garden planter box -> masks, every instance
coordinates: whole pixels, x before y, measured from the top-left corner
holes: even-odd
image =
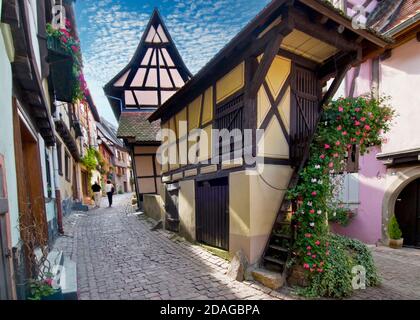
[[[389,239],[389,247],[395,249],[401,249],[403,245],[403,239]]]

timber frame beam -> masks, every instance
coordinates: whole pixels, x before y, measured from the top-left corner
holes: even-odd
[[[349,51],[358,50],[362,46],[354,41],[347,40],[338,30],[331,29],[319,23],[312,22],[308,15],[293,8],[290,8],[289,14],[293,19],[297,29],[326,43],[343,51]]]
[[[268,43],[265,49],[264,54],[256,71],[251,81],[249,89],[249,94],[251,97],[256,95],[264,80],[268,71],[276,56],[283,40],[286,35],[292,32],[293,28],[291,24],[287,22],[275,28],[277,32],[276,32],[272,41]]]

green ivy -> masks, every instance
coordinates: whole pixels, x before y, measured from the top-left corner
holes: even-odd
[[[328,236],[330,254],[327,258],[327,265],[324,272],[315,274],[311,280],[309,287],[296,290],[299,294],[310,297],[317,297],[321,296],[333,298],[342,298],[350,296],[353,292],[352,280],[354,276],[352,272],[353,267],[362,266],[366,269],[366,287],[378,285],[380,281],[372,256],[368,248],[361,242],[357,240],[338,235],[332,234]]]
[[[340,204],[335,202],[333,193],[334,187],[330,176],[345,171],[346,165],[346,153],[350,151],[354,145],[358,145],[362,155],[368,152],[370,147],[380,145],[382,141],[381,135],[389,130],[394,111],[385,104],[386,98],[375,99],[369,96],[362,96],[355,98],[341,98],[324,106],[323,114],[310,148],[310,157],[304,169],[300,172],[298,185],[288,192],[288,198],[298,203],[297,209],[293,214],[293,218],[296,229],[296,240],[294,244],[294,261],[300,264],[307,270],[309,278],[318,282],[324,277],[330,277],[331,264],[342,263],[343,253],[339,249],[331,247],[328,223],[328,212],[340,212]],[[337,267],[347,270],[348,264]],[[342,281],[348,282],[346,278]]]
[[[81,162],[87,170],[88,176],[88,181],[91,181],[92,175],[94,170],[99,169],[101,172],[103,165],[104,167],[104,162],[100,152],[93,147],[89,147],[87,150],[86,154],[82,159],[81,157]]]

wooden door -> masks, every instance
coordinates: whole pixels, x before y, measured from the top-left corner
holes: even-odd
[[[395,207],[395,215],[402,231],[404,240],[404,245],[416,247],[420,247],[420,178],[408,184],[400,194],[397,199]]]
[[[196,237],[199,242],[227,250],[229,249],[229,189],[228,178],[221,178],[212,180],[197,182],[196,193]]]
[[[12,299],[12,279],[10,261],[11,256],[8,242],[7,225],[7,220],[6,222],[8,211],[8,201],[7,197],[4,170],[2,157],[0,155],[0,300],[8,300]]]

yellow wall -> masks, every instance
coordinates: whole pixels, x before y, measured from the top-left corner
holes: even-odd
[[[266,244],[292,174],[292,168],[288,166],[265,165],[262,175],[267,182],[277,188],[274,189],[269,186],[257,175],[246,175],[245,171],[236,172],[229,174],[229,195],[230,199],[229,203],[230,239],[230,246],[229,251],[232,255],[242,248],[251,263],[255,263],[260,258]],[[284,191],[280,191],[276,189],[284,189]]]
[[[245,82],[245,63],[243,62],[233,69],[216,83],[216,99],[217,103],[222,101],[231,95],[239,90],[244,86]]]
[[[188,241],[193,241],[196,239],[195,218],[195,180],[188,180],[186,181],[182,181],[179,183],[180,187],[179,194],[179,218],[180,222],[179,227],[179,232],[181,236],[185,237]]]
[[[260,129],[263,122],[266,118],[269,112],[272,107],[277,108],[287,133],[290,133],[290,114],[291,96],[290,85],[281,99],[278,106],[271,106],[269,96],[270,94],[274,101],[277,99],[291,71],[291,60],[278,56],[276,56],[266,76],[266,81],[269,89],[268,93],[262,85],[258,93],[257,100],[257,124]],[[288,159],[289,157],[289,146],[285,135],[276,116],[273,115],[269,122],[264,134],[264,150],[259,150],[258,155],[266,157]]]

